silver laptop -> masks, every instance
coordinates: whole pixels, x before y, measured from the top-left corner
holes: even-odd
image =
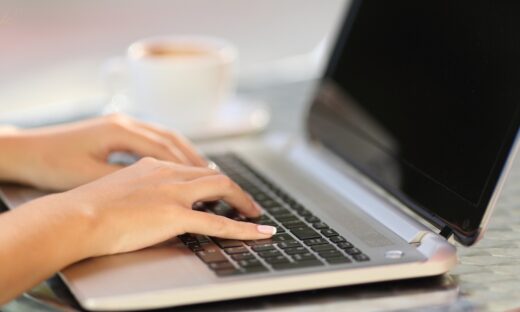
[[[520,104],[520,64],[517,60],[520,50],[515,32],[520,25],[509,4],[482,0],[473,1],[467,7],[448,0],[424,3],[419,1],[366,1],[354,1],[341,28],[326,71],[318,85],[307,116],[304,133],[287,144],[256,139],[227,144],[214,144],[203,147],[208,156],[258,201],[266,209],[263,218],[251,221],[278,226],[278,232],[272,239],[255,241],[225,240],[188,233],[159,245],[133,253],[89,259],[66,268],[60,274],[83,308],[93,310],[131,310],[174,306],[364,283],[438,275],[448,272],[457,262],[454,240],[468,247],[481,238],[519,146]],[[43,193],[20,187],[3,187],[2,195],[10,209]],[[224,203],[199,206],[203,210],[237,219],[245,218]]]

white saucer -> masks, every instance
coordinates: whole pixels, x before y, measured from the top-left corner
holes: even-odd
[[[243,97],[234,97],[220,108],[212,121],[200,128],[196,129],[185,129],[173,127],[174,121],[170,124],[162,119],[158,119],[143,113],[134,113],[130,110],[121,109],[119,110],[141,120],[158,124],[166,128],[180,132],[191,140],[207,140],[225,137],[249,134],[261,132],[268,125],[270,118],[270,113],[268,107],[263,103]]]

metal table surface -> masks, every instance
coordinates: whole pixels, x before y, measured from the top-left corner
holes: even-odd
[[[169,310],[176,311],[324,311],[412,311],[495,311],[520,310],[520,162],[517,162],[490,223],[489,229],[482,241],[470,248],[459,247],[460,264],[448,274],[439,277],[361,285],[229,301],[175,308]],[[278,131],[295,132],[300,130],[308,98],[312,91],[312,82],[299,82],[263,90],[241,89],[242,94],[262,100],[269,104],[272,110],[272,121],[266,133]],[[2,308],[2,311],[53,311],[80,310],[73,298],[59,278],[53,277]]]

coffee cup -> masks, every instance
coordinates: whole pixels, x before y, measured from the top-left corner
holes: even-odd
[[[125,76],[124,90],[129,100],[125,109],[131,113],[144,119],[157,122],[182,131],[188,132],[204,126],[214,118],[220,106],[228,100],[234,89],[234,70],[238,55],[235,47],[225,40],[213,37],[203,36],[185,35],[181,36],[160,36],[143,39],[131,44],[127,50],[124,66]]]

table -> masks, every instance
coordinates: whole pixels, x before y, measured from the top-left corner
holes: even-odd
[[[520,162],[517,162],[490,223],[489,229],[482,241],[470,248],[459,246],[460,264],[445,276],[337,288],[238,300],[176,308],[171,311],[321,311],[403,311],[408,310],[419,311],[471,311],[475,310],[496,311],[520,309]],[[272,110],[272,121],[265,134],[282,131],[295,133],[302,129],[308,99],[313,91],[314,81],[302,81],[267,89],[241,88],[240,94],[262,100],[269,104]],[[59,278],[54,277],[3,307],[1,311],[74,311],[79,309],[68,291]]]

